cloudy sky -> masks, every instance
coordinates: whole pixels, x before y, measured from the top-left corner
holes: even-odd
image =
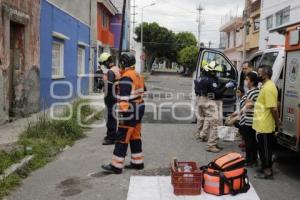
[[[161,25],[166,27],[176,32],[185,31],[189,31],[194,33],[197,38],[198,36],[198,24],[197,26],[198,11],[195,9],[201,4],[204,9],[202,12],[202,20],[203,22],[201,36],[201,41],[207,44],[210,40],[212,42],[214,47],[219,45],[219,28],[221,24],[221,18],[230,13],[235,16],[237,12],[241,15],[244,5],[245,0],[135,0],[137,6],[136,10],[137,14],[136,19],[137,23],[141,23],[141,8],[146,5],[156,2],[156,5],[151,7],[145,8],[144,13],[144,21],[149,22],[157,22]]]

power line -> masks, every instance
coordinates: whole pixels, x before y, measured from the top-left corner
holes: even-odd
[[[178,46],[187,45],[187,43],[179,43],[173,42],[175,43],[167,42],[142,42],[146,44],[162,45],[173,45]],[[208,45],[217,44],[215,43],[214,43],[210,41],[205,43],[203,43]]]
[[[200,12],[196,13],[184,13],[178,12],[171,14],[173,13],[165,13],[164,11],[160,11],[156,10],[155,13],[155,15],[166,16],[176,17],[180,16],[184,17],[185,16],[197,16],[199,13]],[[221,15],[213,15],[202,13],[202,16],[205,16],[207,18],[216,19],[220,19],[221,17]]]
[[[187,43],[179,43],[173,42],[175,43],[169,42],[145,42],[143,43],[150,44],[165,45],[173,45],[178,46],[187,45]]]
[[[198,29],[197,31],[195,30],[196,31],[186,30],[174,30],[172,31],[176,33],[183,32],[187,32],[198,33]],[[220,31],[216,29],[214,30],[201,30],[201,32],[213,32]]]

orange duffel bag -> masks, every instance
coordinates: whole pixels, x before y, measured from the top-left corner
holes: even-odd
[[[222,156],[209,163],[209,165],[201,167],[201,170],[203,170],[203,188],[205,192],[211,194],[219,196],[224,195],[230,194],[232,195],[236,195],[240,193],[246,193],[250,189],[250,185],[249,180],[247,175],[247,171],[244,166],[245,160],[241,154],[237,153],[229,153]]]

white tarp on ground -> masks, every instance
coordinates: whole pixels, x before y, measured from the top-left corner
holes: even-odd
[[[234,196],[228,195],[219,197],[207,194],[202,192],[202,194],[198,196],[175,196],[173,193],[173,188],[171,184],[171,177],[154,177],[136,176],[132,176],[130,180],[129,191],[128,190],[127,200],[258,200],[260,199],[257,194],[255,190],[251,184],[251,189],[247,193]]]

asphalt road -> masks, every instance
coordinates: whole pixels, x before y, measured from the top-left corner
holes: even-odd
[[[201,165],[205,165],[217,155],[205,152],[206,145],[203,143],[197,143],[194,139],[195,124],[191,124],[190,111],[190,107],[186,105],[190,101],[191,83],[191,79],[174,75],[169,75],[158,74],[154,76],[151,76],[147,84],[149,92],[147,100],[148,105],[143,127],[143,138],[146,167],[144,171],[137,172],[133,171],[126,171],[121,175],[105,175],[101,173],[100,165],[110,162],[113,147],[101,146],[101,141],[105,133],[105,128],[95,128],[89,131],[85,139],[78,141],[75,145],[64,152],[54,161],[43,168],[33,173],[24,181],[23,185],[11,194],[7,199],[12,200],[126,200],[130,176],[135,175],[169,175],[169,167],[171,159],[175,156],[180,160],[195,160]],[[300,155],[281,149],[277,161],[274,166],[275,172],[275,180],[257,180],[253,178],[255,169],[249,169],[249,173],[250,179],[258,194],[262,200],[291,200],[300,199]],[[228,143],[220,142],[224,149],[223,153],[230,151],[238,151],[237,142],[233,143]]]

